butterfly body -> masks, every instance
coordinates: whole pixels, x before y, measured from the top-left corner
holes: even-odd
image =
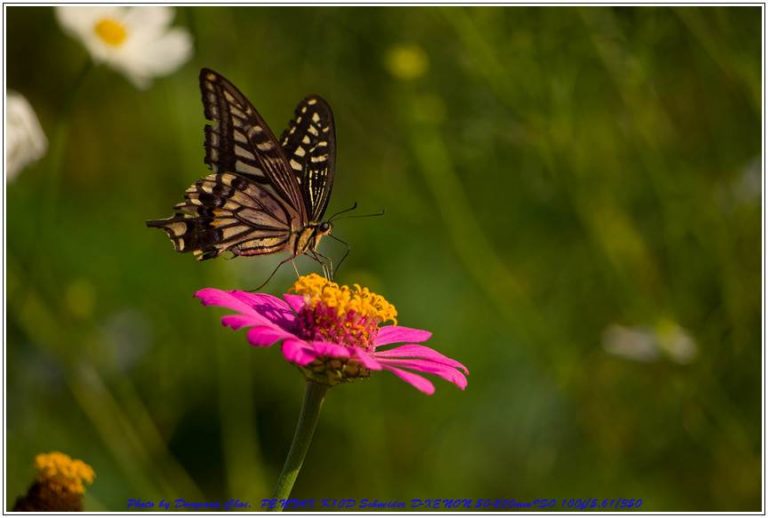
[[[328,222],[312,222],[298,233],[294,241],[293,255],[298,256],[309,252],[316,251],[322,237],[330,234],[332,230],[332,225]]]
[[[321,256],[317,251],[320,240],[332,230],[331,223],[322,221],[332,188],[335,160],[335,133],[332,112],[329,105],[319,96],[310,96],[301,101],[295,111],[294,118],[279,141],[252,105],[239,90],[221,75],[209,69],[202,69],[200,76],[200,85],[206,118],[215,124],[205,126],[205,161],[213,173],[197,181],[186,190],[184,201],[174,206],[175,214],[169,218],[148,221],[146,225],[164,230],[178,252],[192,252],[199,261],[213,258],[227,251],[237,256],[263,255],[281,252],[288,252],[291,258],[307,253],[318,260]]]

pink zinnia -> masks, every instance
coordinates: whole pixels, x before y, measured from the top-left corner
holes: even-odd
[[[356,285],[352,288],[331,282],[316,274],[299,277],[291,290],[294,294],[285,294],[282,299],[268,294],[256,294],[237,290],[227,291],[211,288],[200,290],[196,294],[203,304],[226,307],[238,313],[222,317],[222,324],[235,329],[248,328],[247,339],[253,346],[268,347],[282,340],[282,351],[286,360],[299,366],[307,378],[315,382],[333,386],[339,383],[369,376],[371,371],[388,370],[426,394],[434,394],[434,386],[429,380],[411,371],[433,374],[465,389],[467,368],[459,362],[447,357],[428,347],[419,344],[431,338],[431,332],[394,325],[380,325],[388,321],[396,322],[397,313],[394,307],[382,297]],[[381,347],[399,343],[404,345],[387,349]]]

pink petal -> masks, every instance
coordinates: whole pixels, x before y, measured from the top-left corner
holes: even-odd
[[[268,347],[280,340],[291,339],[297,339],[294,335],[275,326],[257,326],[250,329],[247,334],[247,340],[253,345],[259,347]]]
[[[355,348],[355,357],[360,360],[363,366],[371,370],[383,370],[383,365],[379,362],[371,355],[366,351],[360,348]]]
[[[310,345],[303,341],[294,339],[288,339],[283,341],[282,350],[284,356],[287,361],[301,366],[305,366],[317,358]]]
[[[236,290],[232,290],[230,294],[250,306],[263,305],[271,305],[277,308],[286,309],[286,302],[281,299],[270,294],[262,293],[258,293]]]
[[[383,351],[376,351],[375,356],[378,358],[391,358],[393,359],[416,358],[429,360],[463,370],[466,374],[470,374],[468,370],[464,365],[457,361],[441,354],[433,349],[425,346],[414,344],[406,344],[406,345]]]
[[[250,314],[254,313],[253,308],[249,305],[236,297],[230,292],[213,288],[205,288],[196,292],[195,295],[205,305],[212,305],[224,307],[246,314]]]
[[[243,318],[227,318],[226,322],[222,319],[222,323],[236,329],[244,326],[255,325],[266,325],[273,324],[291,330],[295,323],[295,316],[288,305],[279,298],[266,294],[255,294],[236,290],[226,291],[213,288],[207,288],[197,291],[195,295],[205,305],[214,305],[231,309],[237,311]]]
[[[229,315],[222,317],[221,321],[222,325],[227,326],[235,330],[245,327],[263,324],[263,319],[239,314],[234,315]]]
[[[384,365],[385,369],[390,371],[425,394],[432,395],[435,390],[434,386],[430,381],[423,377],[400,369]]]
[[[303,295],[289,294],[284,294],[283,298],[292,309],[297,313],[302,309],[305,304],[305,301]]]
[[[314,341],[309,344],[316,356],[321,356],[337,358],[349,358],[351,355],[349,347],[329,342],[318,341]]]
[[[373,343],[376,347],[393,343],[414,342],[418,343],[428,340],[432,335],[429,331],[412,328],[391,325],[380,328],[377,336]]]
[[[286,302],[279,298],[268,294],[259,294],[240,291],[234,291],[231,295],[248,304],[252,309],[275,325],[285,328],[291,328],[296,318],[294,313],[291,308]]]
[[[467,379],[462,373],[452,368],[439,363],[431,362],[430,360],[412,359],[404,359],[400,360],[386,360],[381,361],[385,368],[391,366],[395,366],[435,375],[458,386],[463,391],[467,385]]]

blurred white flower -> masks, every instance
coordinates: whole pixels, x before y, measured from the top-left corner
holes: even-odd
[[[25,97],[15,92],[8,91],[6,99],[5,141],[6,163],[6,180],[11,180],[26,166],[42,157],[47,149],[48,143],[34,110]]]
[[[667,320],[661,320],[653,329],[645,327],[627,327],[614,324],[610,326],[604,331],[602,343],[604,350],[610,354],[631,360],[642,362],[651,362],[659,359],[662,355],[679,364],[688,364],[698,355],[698,345],[686,330],[673,321]]]
[[[104,63],[125,74],[136,87],[143,89],[149,86],[153,77],[171,74],[189,59],[192,53],[192,38],[185,29],[169,27],[175,13],[171,7],[151,6],[124,7],[120,6],[89,6],[85,7],[57,6],[55,10],[58,21],[65,31],[82,41],[96,63]]]
[[[649,330],[642,328],[631,328],[614,324],[608,327],[603,334],[603,348],[610,354],[632,360],[643,362],[650,362],[656,360],[659,355],[653,335]]]
[[[691,362],[698,354],[698,347],[695,341],[686,330],[673,321],[667,320],[662,320],[656,327],[656,337],[659,349],[667,355],[672,360],[681,364],[686,364]]]
[[[732,188],[734,196],[738,201],[745,202],[759,202],[762,194],[762,173],[763,169],[762,164],[761,157],[757,156],[752,159],[741,172],[734,183]]]

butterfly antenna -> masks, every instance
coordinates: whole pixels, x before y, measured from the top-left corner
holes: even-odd
[[[383,209],[375,213],[364,214],[360,215],[350,215],[339,218],[340,219],[366,218],[369,217],[377,217],[385,215],[385,210]]]
[[[344,209],[334,214],[330,217],[328,221],[332,221],[338,216],[345,213],[352,211],[356,209],[358,205],[355,201],[352,206],[350,208]]]
[[[345,241],[337,237],[332,234],[329,234],[330,237],[344,245],[346,249],[344,254],[341,259],[336,266],[334,274],[339,271],[342,264],[349,254],[351,250],[351,246]]]

